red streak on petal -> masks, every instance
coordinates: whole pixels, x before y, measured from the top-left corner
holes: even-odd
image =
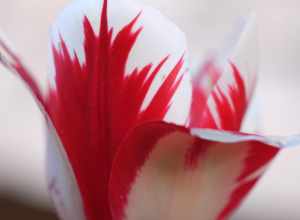
[[[230,199],[226,206],[220,214],[218,220],[228,219],[227,218],[241,203],[245,198],[245,197],[256,184],[263,173],[262,173],[255,178],[250,180],[245,181],[246,178],[250,176],[257,171],[270,163],[275,157],[279,151],[279,149],[271,146],[268,146],[264,144],[256,142],[252,142],[251,147],[246,158],[244,162],[244,168],[242,172],[236,181],[237,187],[232,191]]]
[[[45,109],[45,105],[44,98],[42,94],[41,90],[32,75],[33,75],[25,66],[17,55],[6,45],[4,41],[1,40],[1,37],[0,40],[0,49],[1,49],[9,56],[9,60],[5,60],[5,55],[0,54],[0,63],[1,63],[7,68],[17,74],[25,83],[29,88],[36,100],[39,104],[39,106],[44,113]]]
[[[231,66],[233,73],[234,82],[228,86],[228,95],[231,100],[230,102],[227,96],[226,98],[225,92],[221,86],[217,85],[211,95],[215,103],[217,115],[220,124],[218,127],[217,123],[212,114],[210,107],[209,108],[208,104],[204,110],[201,122],[199,127],[206,128],[217,128],[225,130],[239,131],[241,127],[243,118],[246,112],[248,105],[248,99],[247,99],[245,82],[236,66],[232,62]]]
[[[108,195],[108,184],[112,163],[121,141],[133,127],[143,122],[153,120],[162,120],[165,116],[174,94],[181,80],[180,74],[183,63],[183,58],[179,60],[161,86],[148,107],[143,112],[141,108],[144,100],[155,78],[168,59],[167,55],[156,65],[150,63],[141,69],[135,68],[131,74],[125,73],[129,55],[142,29],[132,30],[139,17],[140,13],[128,24],[121,29],[113,39],[113,29],[109,29],[107,14],[107,1],[104,1],[102,10],[99,34],[94,33],[92,26],[86,16],[83,22],[84,30],[84,49],[86,61],[81,65],[76,54],[71,56],[63,38],[58,49],[53,46],[53,52],[56,71],[56,88],[50,91],[47,100],[47,109],[59,136],[65,148],[76,177],[82,196],[86,215],[88,220],[97,220],[101,219],[108,220],[112,219]]]
[[[178,80],[177,81],[178,74],[182,68],[183,66],[183,57],[182,57],[167,77],[157,92],[147,108],[143,113],[141,116],[141,121],[158,120],[164,118],[168,110],[171,103],[171,99],[173,96],[179,85],[182,80],[183,75],[180,76]],[[164,106],[164,108],[161,107]],[[167,105],[165,104],[168,103]]]
[[[277,154],[279,150],[280,149],[272,147],[266,148],[263,144],[257,143],[256,143],[252,145],[251,149],[248,154],[248,156],[245,160],[245,166],[243,171],[239,177],[238,176],[238,181],[242,181],[248,176],[255,171],[261,168],[274,158]]]
[[[186,169],[196,169],[199,164],[198,162],[201,161],[202,157],[204,157],[207,150],[210,146],[211,144],[210,142],[205,140],[195,139],[194,142],[193,146],[188,149],[185,156],[185,163]]]
[[[228,214],[229,215],[240,205],[241,199],[243,199],[255,185],[257,183],[258,179],[259,178],[257,178],[243,184],[235,190],[231,197],[231,200],[226,207],[220,214],[217,219],[218,220],[223,220],[228,218]]]
[[[214,60],[208,60],[210,61],[206,62],[197,74],[196,77],[193,78],[192,83],[192,103],[190,111],[189,126],[195,128],[200,127],[202,120],[203,112],[207,104],[207,101],[217,82],[221,75],[219,68],[217,68],[213,61]]]

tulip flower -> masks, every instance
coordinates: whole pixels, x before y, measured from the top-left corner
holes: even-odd
[[[46,119],[48,188],[58,213],[63,220],[156,220],[160,219],[219,220],[228,218],[258,181],[281,148],[298,142],[298,136],[283,139],[240,132],[254,90],[256,79],[256,60],[251,23],[241,30],[240,39],[233,43],[231,48],[208,58],[197,70],[188,68],[186,43],[184,34],[172,23],[156,10],[129,0],[76,0],[64,10],[52,28],[50,45],[51,49],[48,90],[44,95],[31,73],[3,39],[0,40],[0,57],[1,63],[21,78],[31,91]]]

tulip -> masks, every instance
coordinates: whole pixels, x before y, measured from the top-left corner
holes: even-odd
[[[254,90],[256,79],[256,66],[253,25],[250,21],[240,32],[240,39],[234,39],[232,45],[204,61],[200,67],[192,70],[188,68],[185,36],[179,29],[156,10],[129,0],[76,0],[64,10],[52,28],[50,45],[51,53],[48,89],[46,94],[42,93],[38,84],[16,53],[9,48],[3,39],[0,39],[0,60],[2,64],[21,78],[31,91],[46,119],[48,188],[59,216],[65,220],[156,220],[161,219],[218,220],[227,219],[238,206],[264,173],[281,148],[300,142],[298,136],[286,138],[266,137],[241,132],[243,122]]]

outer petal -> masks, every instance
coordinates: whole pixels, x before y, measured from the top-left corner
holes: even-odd
[[[256,45],[256,32],[254,18],[250,18],[247,23],[240,25],[232,37],[231,41],[213,60],[209,60],[193,79],[193,101],[190,115],[189,126],[194,127],[216,128],[230,130],[240,130],[241,125],[253,92],[255,83],[257,70]]]
[[[184,54],[185,50],[185,39],[182,33],[171,23],[155,10],[127,0],[123,1],[113,0],[108,1],[90,0],[76,1],[63,12],[53,29],[52,35],[53,75],[52,84],[46,104],[51,118],[68,156],[80,189],[87,219],[91,220],[106,219],[111,219],[111,215],[107,192],[111,165],[119,144],[128,131],[138,124],[147,121],[165,119],[175,94],[183,80],[182,74],[185,70]],[[187,101],[186,110],[189,106],[187,97],[181,101]],[[174,116],[174,122],[178,122]]]
[[[38,105],[44,114],[45,118],[48,122],[47,131],[47,167],[48,187],[50,195],[53,200],[61,219],[85,220],[84,212],[78,186],[74,177],[73,171],[67,158],[65,152],[48,116],[47,107],[45,103],[44,98],[38,84],[34,79],[31,72],[23,63],[17,54],[9,47],[7,42],[4,39],[4,37],[0,37],[0,63],[2,64],[11,71],[20,77],[22,81],[26,84],[37,102]]]
[[[65,220],[69,219],[76,220],[84,220],[85,216],[81,198],[78,186],[73,172],[64,149],[60,142],[55,130],[50,121],[47,127],[47,166],[48,188],[52,199],[56,207],[56,209],[61,219]]]
[[[15,74],[20,77],[20,78],[28,87],[33,96],[37,102],[42,112],[45,113],[46,110],[43,95],[38,83],[37,83],[33,77],[31,72],[25,65],[18,55],[15,52],[9,45],[5,39],[4,36],[0,35],[0,64],[1,64],[9,70]]]
[[[226,219],[240,203],[264,172],[278,151],[278,147],[291,143],[300,142],[299,136],[282,141],[275,138],[270,139],[252,135],[204,129],[188,129],[170,124],[160,123],[148,123],[134,130],[123,143],[115,159],[110,182],[110,198],[114,216],[116,220],[167,219],[211,220],[216,219]]]
[[[31,74],[18,57],[7,46],[1,38],[0,43],[0,62],[21,77],[29,87],[45,113],[47,113],[65,150],[79,187],[87,219],[111,219],[110,209],[107,197],[107,185],[110,169],[116,146],[131,127],[144,121],[155,120],[162,120],[168,113],[168,120],[179,123],[183,123],[187,117],[189,105],[189,82],[187,73],[183,78],[182,73],[186,72],[184,55],[185,51],[185,37],[179,29],[166,19],[157,11],[149,7],[145,7],[128,0],[110,0],[107,7],[107,1],[93,0],[78,0],[65,9],[53,28],[51,45],[52,51],[50,84],[51,88],[45,100]],[[69,192],[67,185],[72,185],[71,191],[76,190],[76,185],[68,174],[64,180],[61,175],[57,173],[60,190],[63,194],[65,203],[69,203],[65,210],[60,212],[63,217],[74,219],[69,213],[69,205],[78,211],[78,218],[82,217],[79,198],[76,193],[74,204],[71,197],[64,196]],[[68,170],[61,161],[58,152],[53,148],[55,157],[49,160],[49,167],[56,167],[53,161],[58,161],[62,168],[62,174]],[[186,103],[183,108],[169,110],[175,95],[177,102]],[[57,207],[60,207],[60,199],[54,198]],[[50,176],[53,174],[50,168]]]

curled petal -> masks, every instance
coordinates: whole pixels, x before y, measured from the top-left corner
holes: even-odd
[[[299,143],[299,137],[283,140],[276,138],[267,138],[248,134],[225,132],[208,129],[189,129],[171,124],[158,122],[144,124],[133,131],[122,144],[114,162],[110,182],[110,199],[113,215],[116,220],[167,219],[203,219],[218,220],[227,219],[238,206],[262,175],[283,144]]]

